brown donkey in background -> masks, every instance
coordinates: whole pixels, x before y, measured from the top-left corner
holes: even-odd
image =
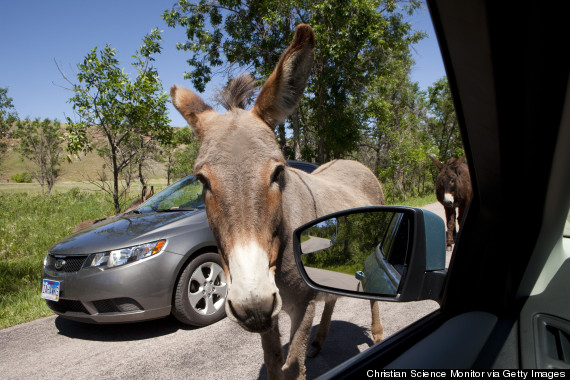
[[[245,75],[231,83],[226,99],[229,110],[222,114],[216,112],[191,91],[174,86],[170,90],[173,103],[194,130],[201,143],[194,170],[196,176],[203,184],[208,221],[216,239],[229,286],[226,307],[227,316],[248,331],[260,333],[269,379],[305,378],[305,358],[315,312],[315,301],[325,300],[325,308],[310,354],[317,354],[327,334],[336,297],[311,290],[301,278],[295,263],[292,245],[292,233],[295,228],[319,216],[352,207],[385,203],[382,188],[373,173],[366,167],[354,161],[337,160],[323,165],[311,174],[288,167],[275,138],[274,130],[296,107],[302,95],[313,64],[314,34],[309,25],[299,25],[291,44],[281,57],[275,69],[261,90],[252,111],[241,108],[254,83]],[[291,327],[289,353],[284,363],[278,325],[278,314],[282,308],[291,317]],[[372,302],[372,331],[375,344],[382,339],[382,327],[379,317],[377,302]]]
[[[438,200],[443,206],[445,210],[447,230],[446,239],[446,244],[448,247],[454,244],[456,232],[456,208],[458,209],[457,220],[459,225],[462,223],[466,209],[473,196],[469,170],[465,160],[465,156],[458,158],[451,158],[444,164],[432,156],[428,156],[433,162],[440,172],[436,180],[436,195]]]

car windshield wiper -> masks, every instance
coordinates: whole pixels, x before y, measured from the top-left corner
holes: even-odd
[[[188,207],[170,207],[172,208],[164,209],[156,209],[153,211],[158,212],[168,212],[187,211],[198,211],[198,208]]]

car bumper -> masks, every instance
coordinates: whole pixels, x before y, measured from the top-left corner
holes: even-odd
[[[139,321],[159,318],[170,315],[173,283],[177,279],[173,278],[182,256],[171,252],[165,251],[156,256],[141,261],[110,269],[92,268],[81,269],[72,273],[64,273],[44,268],[43,278],[60,282],[59,301],[46,300],[48,307],[60,316],[73,320],[91,323],[119,323]]]

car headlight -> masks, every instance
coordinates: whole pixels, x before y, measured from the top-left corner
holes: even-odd
[[[130,263],[157,255],[162,252],[167,240],[160,240],[157,241],[111,251],[103,252],[90,255],[85,266],[86,267],[98,267],[111,268]]]

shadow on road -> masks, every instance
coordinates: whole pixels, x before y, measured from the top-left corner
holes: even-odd
[[[191,330],[197,328],[182,324],[170,316],[165,318],[149,321],[125,324],[91,324],[78,322],[60,317],[55,318],[55,325],[61,335],[71,338],[78,339],[107,342],[129,341],[149,339],[174,333],[179,330]]]
[[[370,347],[374,344],[368,334],[368,329],[345,321],[332,321],[328,336],[324,343],[322,350],[315,358],[306,358],[306,376],[308,379],[315,378],[319,376],[361,352],[358,346],[365,344]],[[267,373],[265,365],[262,365],[258,378],[260,380],[267,380]],[[283,346],[284,356],[286,358],[289,346],[289,342]],[[316,332],[318,326],[313,326],[311,337],[311,342]]]

